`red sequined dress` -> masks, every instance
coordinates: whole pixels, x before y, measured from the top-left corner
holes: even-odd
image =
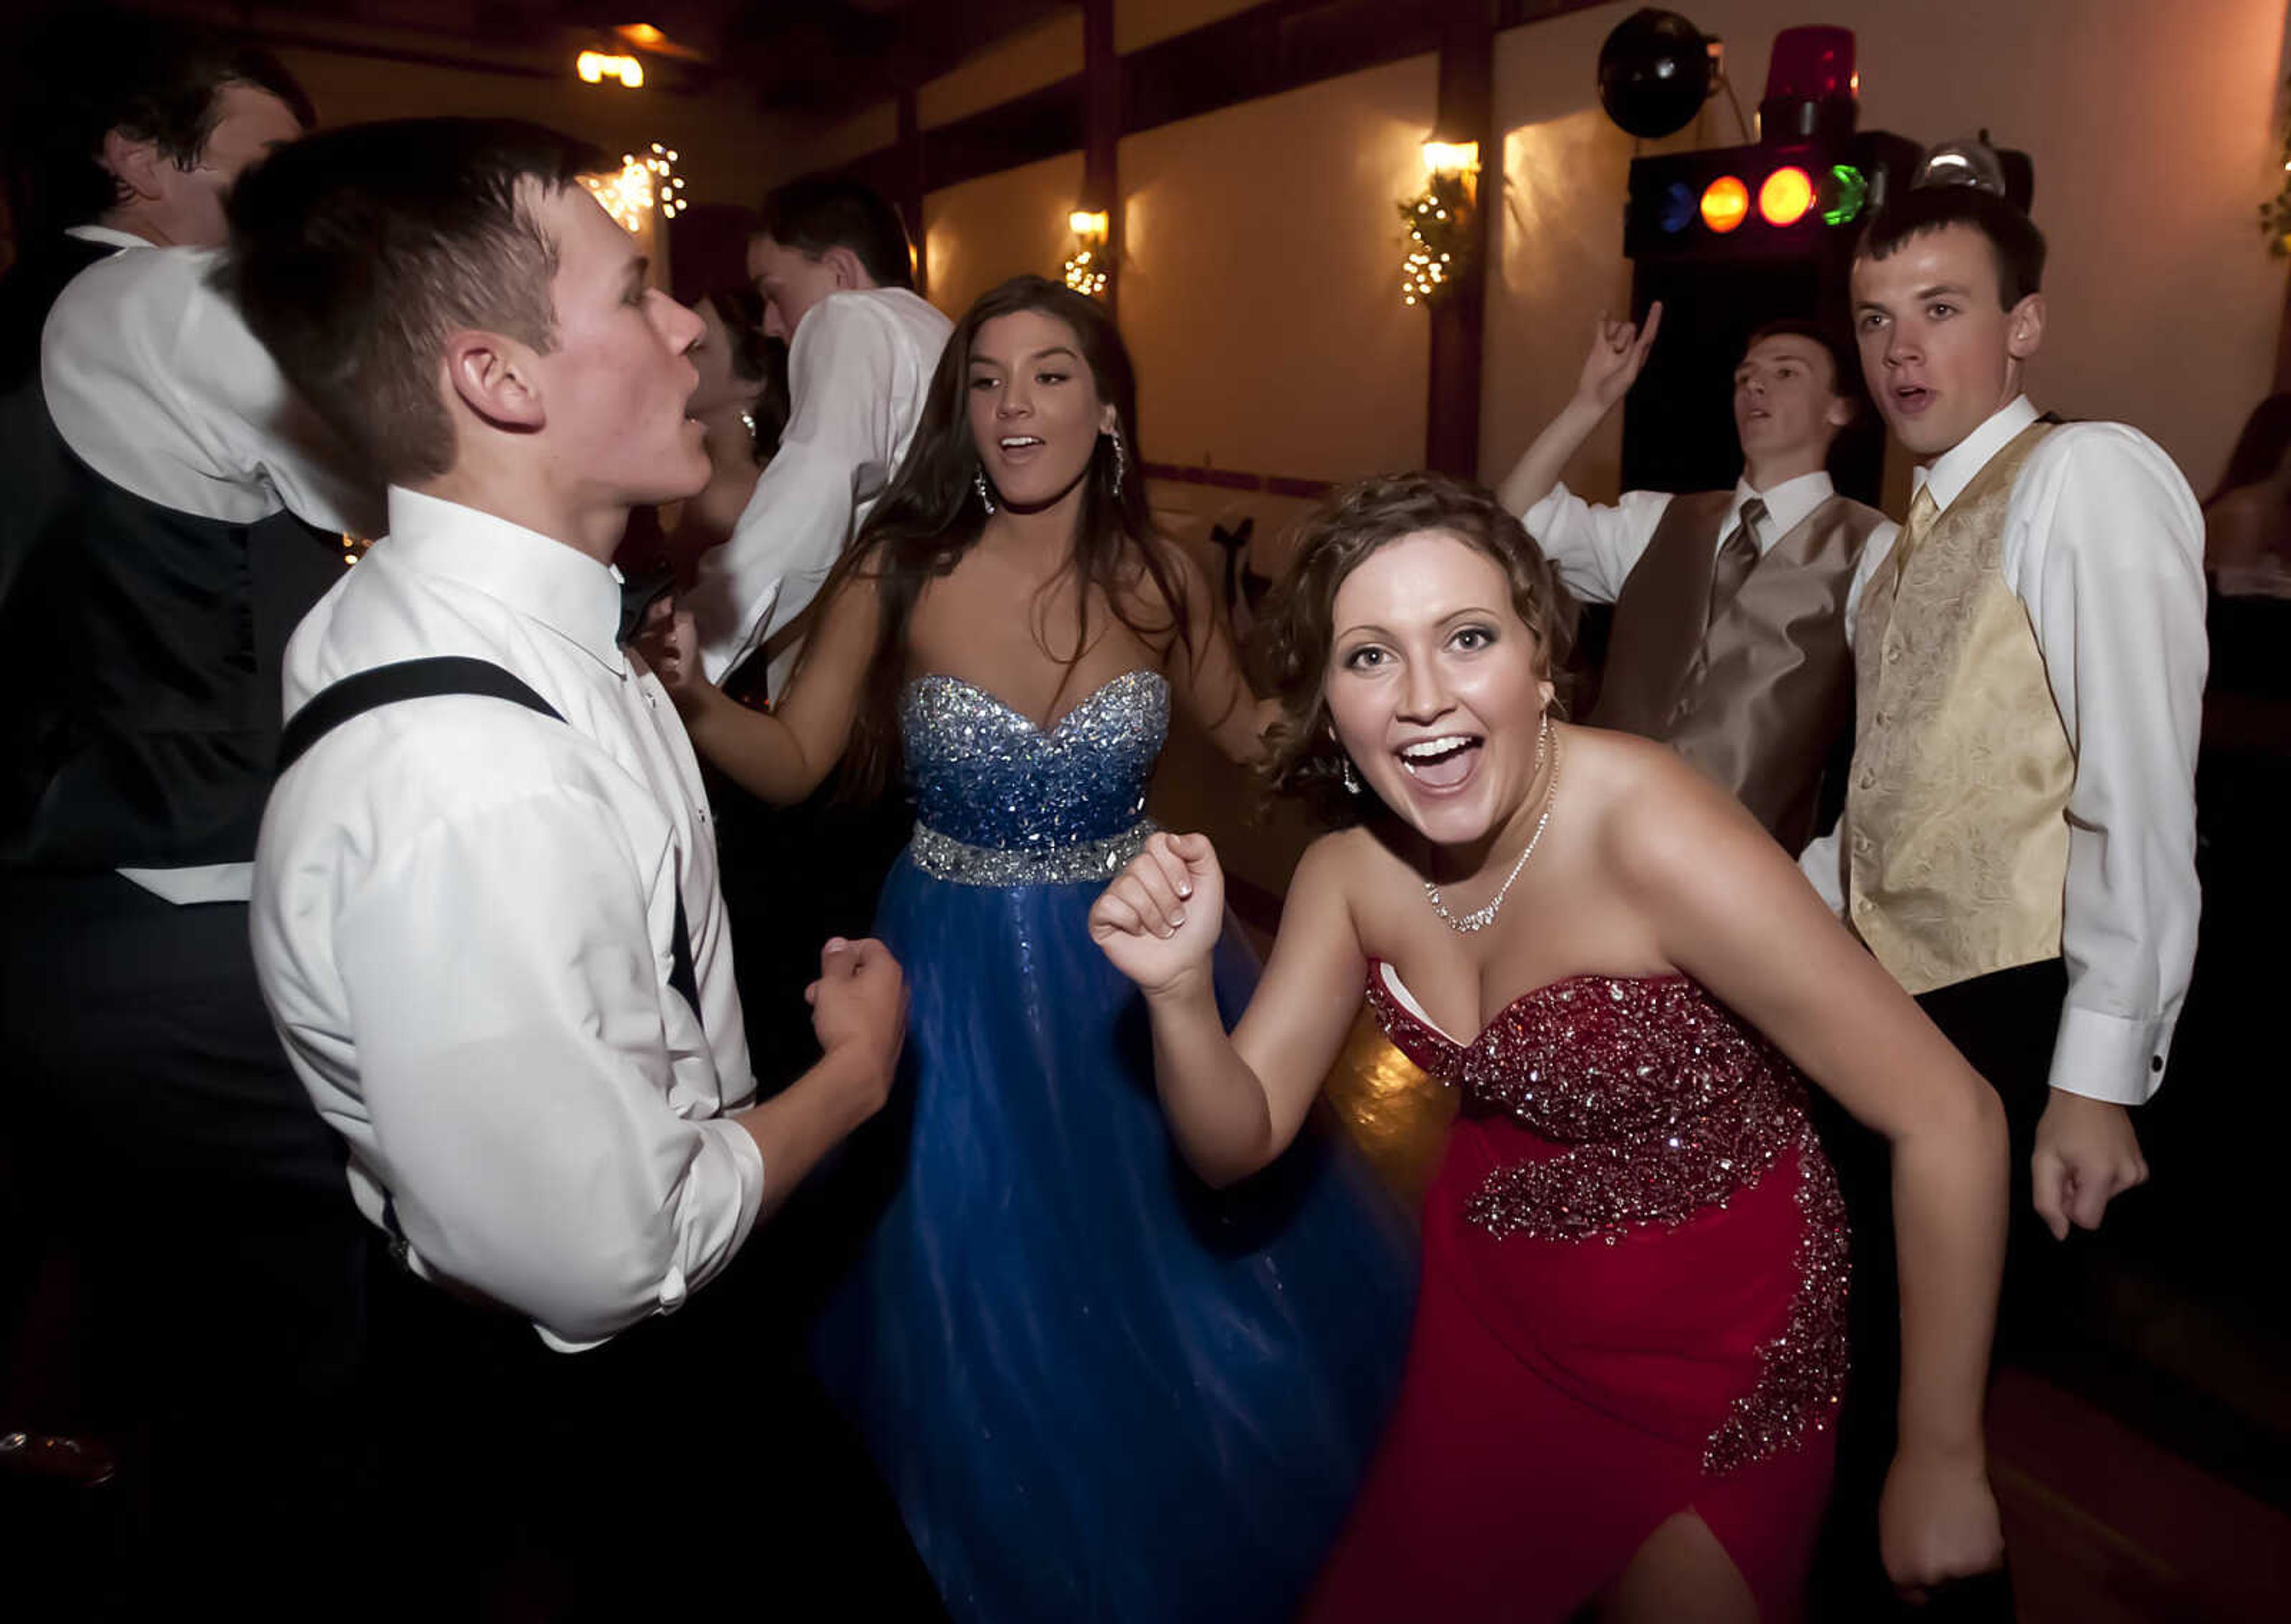
[[[1467,1045],[1436,1029],[1387,965],[1371,963],[1368,999],[1394,1044],[1433,1076],[1463,1090],[1462,1112],[1426,1202],[1423,1282],[1407,1372],[1393,1423],[1307,1616],[1317,1621],[1561,1620],[1618,1576],[1649,1534],[1673,1514],[1692,1508],[1709,1526],[1772,1619],[1797,1612],[1833,1464],[1831,1422],[1845,1379],[1847,1231],[1833,1175],[1805,1117],[1805,1082],[1788,1061],[1690,979],[1573,977],[1523,994]]]

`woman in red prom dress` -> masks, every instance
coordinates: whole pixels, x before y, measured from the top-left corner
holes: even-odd
[[[1371,965],[1367,1000],[1394,1044],[1432,1076],[1464,1090],[1463,1110],[1427,1199],[1420,1308],[1401,1403],[1342,1544],[1322,1579],[1315,1620],[1503,1619],[1564,1615],[1600,1588],[1669,1516],[1691,1509],[1708,1527],[1769,1618],[1794,1612],[1829,1481],[1832,1440],[1827,1427],[1845,1379],[1846,1229],[1834,1178],[1805,1118],[1804,1085],[1793,1066],[1689,979],[1572,977],[1515,998],[1468,1044],[1439,1031],[1385,962]]]
[[[1356,823],[1314,844],[1291,880],[1279,937],[1250,1007],[1228,1035],[1208,975],[1222,910],[1222,876],[1206,838],[1156,834],[1092,909],[1092,938],[1146,992],[1162,1103],[1177,1150],[1213,1185],[1244,1179],[1281,1154],[1299,1130],[1364,995],[1398,1047],[1462,1094],[1462,1113],[1427,1198],[1419,1311],[1397,1412],[1306,1615],[1319,1624],[1562,1620],[1588,1603],[1619,1622],[1789,1618],[1797,1608],[1830,1475],[1833,1417],[1845,1376],[1846,1231],[1833,1178],[1805,1113],[1809,1076],[1891,1141],[1895,1161],[1904,1327],[1901,1435],[1879,1521],[1887,1572],[1909,1588],[1993,1569],[2002,1555],[1980,1422],[2005,1221],[2005,1133],[1993,1095],[1814,896],[1794,865],[1738,805],[1659,745],[1552,720],[1555,583],[1531,541],[1486,492],[1430,474],[1371,479],[1336,495],[1304,528],[1289,578],[1264,621],[1282,715],[1269,736],[1276,783],[1329,786]]]

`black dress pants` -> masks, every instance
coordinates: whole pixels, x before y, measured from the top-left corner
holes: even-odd
[[[864,1451],[816,1384],[755,1258],[744,1253],[674,1314],[641,1322],[600,1347],[572,1354],[551,1350],[524,1320],[456,1298],[386,1264],[375,1271],[375,1390],[385,1435],[376,1509],[366,1533],[385,1564],[366,1564],[368,1615],[378,1620],[944,1619],[935,1590]]]
[[[1853,1234],[1853,1279],[1850,1311],[1852,1373],[1840,1416],[1837,1485],[1818,1552],[1810,1612],[1816,1620],[1856,1620],[1892,1617],[1895,1607],[1878,1558],[1877,1507],[1896,1445],[1901,1352],[1898,1276],[1890,1155],[1883,1140],[1822,1096],[1816,1100],[1816,1119],[1837,1170]],[[2045,1346],[2062,1326],[2064,1274],[2059,1246],[2033,1211],[2030,1163],[2036,1128],[2049,1101],[2050,1065],[2066,989],[2065,965],[2057,958],[1975,978],[1919,996],[1917,1004],[1997,1092],[2005,1109],[2010,1141],[2011,1208],[1995,1356],[2041,1360]],[[2013,1619],[2010,1585],[2001,1579],[1969,1581],[1917,1616],[1934,1622]]]
[[[114,874],[18,875],[0,879],[0,1046],[8,1080],[0,1100],[0,1162],[31,1245],[82,1284],[76,1393],[44,1395],[52,1413],[21,1416],[11,1424],[94,1436],[119,1454],[120,1478],[101,1491],[102,1575],[64,1573],[75,1553],[49,1548],[27,1571],[56,1582],[49,1616],[157,1616],[219,1606],[236,1618],[311,1616],[311,1585],[352,1538],[363,1434],[354,1400],[363,1346],[367,1229],[348,1198],[342,1149],[286,1063],[255,985],[244,904],[173,905]],[[37,1524],[37,1499],[15,1507]]]

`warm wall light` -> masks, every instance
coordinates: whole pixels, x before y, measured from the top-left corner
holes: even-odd
[[[1444,293],[1472,257],[1475,184],[1479,166],[1477,144],[1425,141],[1420,150],[1430,179],[1424,192],[1398,205],[1407,237],[1401,278],[1404,303],[1414,307]]]
[[[1477,142],[1452,143],[1427,141],[1422,145],[1423,159],[1427,172],[1433,174],[1475,174],[1479,168]]]
[[[629,89],[640,88],[644,82],[643,68],[633,56],[610,54],[593,51],[583,51],[576,59],[576,73],[587,84],[599,84],[609,77]]]
[[[1108,257],[1105,253],[1110,225],[1107,212],[1076,209],[1069,213],[1068,225],[1078,239],[1077,250],[1064,262],[1064,281],[1069,288],[1093,298],[1104,294],[1108,280]]]

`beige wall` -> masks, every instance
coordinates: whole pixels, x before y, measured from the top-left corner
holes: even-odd
[[[1395,204],[1422,177],[1419,150],[1435,99],[1435,60],[1427,55],[1162,127],[1123,141],[1119,156],[1127,233],[1120,295],[1121,318],[1141,373],[1143,430],[1154,460],[1331,479],[1414,463],[1422,455],[1427,366],[1422,312],[1403,308],[1397,291],[1401,226]]]
[[[924,216],[931,301],[952,317],[959,317],[977,296],[1011,276],[1029,271],[1057,278],[1074,245],[1067,219],[1076,206],[1083,175],[1082,156],[1077,151],[936,191],[924,198]]]
[[[2275,130],[2286,20],[2282,0],[1927,0],[1917,5],[1834,0],[1821,18],[1857,31],[1862,85],[1861,124],[1930,141],[1989,126],[2000,142],[2030,151],[2038,170],[2034,216],[2051,241],[2049,334],[2030,380],[2039,401],[2071,415],[2122,418],[2154,435],[2202,490],[2216,477],[2244,416],[2270,387],[2284,293],[2283,262],[2268,259],[2255,229],[2255,206],[2279,181]],[[1497,478],[1570,392],[1595,313],[1628,297],[1628,264],[1620,258],[1621,203],[1631,141],[1597,112],[1592,74],[1599,43],[1630,6],[1618,4],[1523,28],[1499,36],[1496,83],[1507,181],[1498,272],[1491,280],[1481,472]],[[1774,31],[1805,19],[1796,0],[1697,0],[1688,14],[1723,38],[1746,111],[1756,109]],[[1620,439],[1612,424],[1570,474],[1588,490],[1612,490]],[[1725,145],[1737,139],[1722,100],[1693,138],[1668,145]]]

